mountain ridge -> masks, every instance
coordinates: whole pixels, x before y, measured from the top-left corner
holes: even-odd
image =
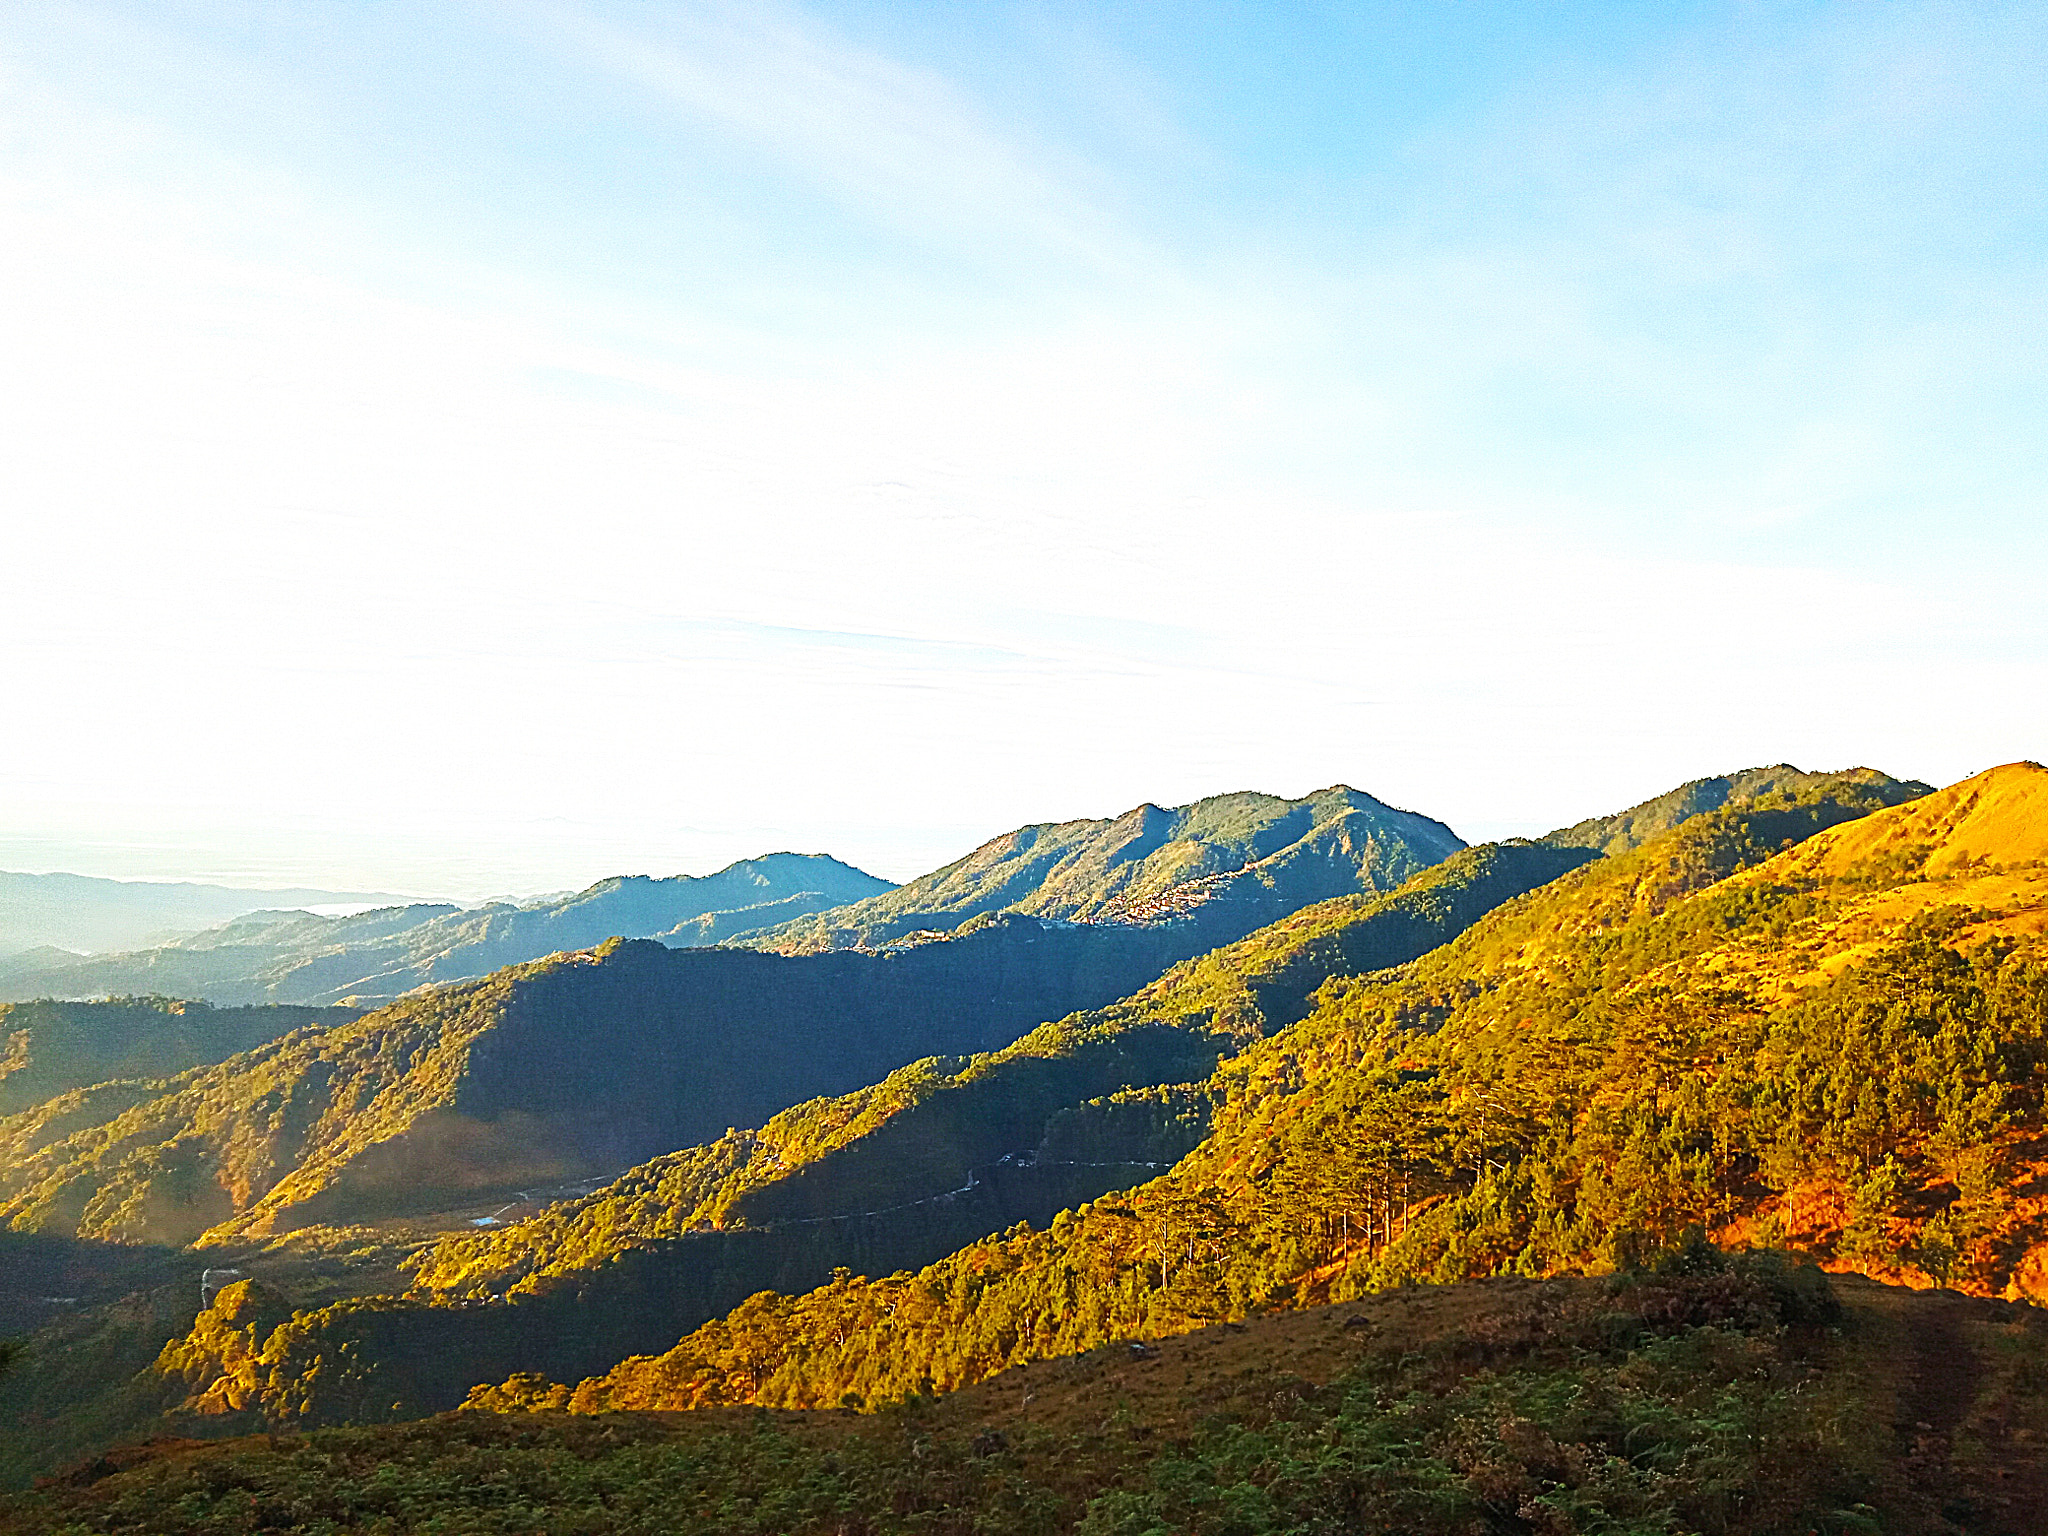
[[[1782,763],[1697,779],[1611,815],[1591,817],[1544,835],[1536,840],[1558,846],[1588,846],[1610,855],[1628,851],[1698,815],[1719,809],[1729,803],[1756,799],[1772,793],[1796,793],[1825,781],[1886,782],[1890,777],[1865,766],[1830,772],[1811,772]],[[1933,787],[1910,779],[1903,782],[1925,795]]]
[[[732,926],[756,926],[774,910],[820,910],[890,888],[890,884],[829,856],[782,852],[736,862],[708,876],[611,876],[571,895],[530,905],[494,904],[478,909],[433,902],[378,908],[345,917],[258,911],[182,941],[133,954],[102,956],[0,977],[0,993],[20,999],[53,994],[92,996],[128,992],[171,992],[221,1003],[376,1003],[426,986],[475,979],[499,968],[591,946],[615,936],[674,940],[679,946],[718,942]]]
[[[139,947],[166,930],[197,931],[282,901],[296,906],[403,901],[389,892],[338,891],[303,887],[237,888],[195,881],[122,880],[64,872],[34,873],[0,870],[0,957],[45,946],[74,954]]]
[[[845,908],[738,937],[737,942],[791,952],[886,943],[914,930],[950,930],[980,916],[1004,910],[1068,922],[1154,921],[1189,915],[1233,939],[1304,904],[1358,891],[1382,893],[1466,845],[1444,823],[1387,805],[1368,794],[1340,785],[1294,800],[1248,791],[1208,797],[1173,809],[1145,803],[1116,817],[1030,824],[989,839],[967,855],[893,890]]]

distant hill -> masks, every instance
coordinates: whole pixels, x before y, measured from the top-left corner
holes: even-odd
[[[160,997],[141,997],[92,1002],[52,1001],[0,1004],[0,1117],[12,1114],[63,1093],[118,1079],[161,1079],[216,1062],[309,1025],[332,1026],[358,1017],[358,1009],[261,1006],[226,1008]]]
[[[709,876],[621,877],[601,881],[573,896],[522,906],[502,903],[469,910],[446,904],[412,904],[339,917],[272,911],[251,913],[210,931],[140,952],[98,956],[0,974],[0,998],[89,997],[146,992],[229,1003],[334,1003],[349,999],[383,1002],[421,986],[474,978],[553,953],[589,947],[613,936],[657,938],[673,947],[717,943],[734,930],[758,927],[889,891],[891,884],[827,856],[779,853],[739,862]]]
[[[56,963],[79,954],[132,949],[213,927],[246,913],[267,909],[394,902],[405,899],[386,892],[355,892],[302,888],[240,889],[200,883],[115,880],[64,873],[34,874],[0,871],[0,959],[42,947],[68,953],[48,956],[45,963]]]
[[[1077,923],[1190,923],[1202,938],[1187,954],[1241,937],[1301,906],[1343,895],[1386,892],[1466,846],[1446,825],[1338,785],[1296,801],[1255,793],[1224,794],[1172,809],[1144,804],[1116,818],[1028,825],[991,840],[961,859],[890,891],[836,910],[741,936],[741,941],[791,954],[887,943],[916,930],[949,931],[982,914],[1007,911]]]
[[[0,978],[37,971],[60,969],[74,964],[84,958],[79,952],[50,945],[38,945],[28,949],[0,954]]]
[[[1932,787],[1917,781],[1898,781],[1867,767],[1820,774],[1781,764],[1690,781],[1671,791],[1614,814],[1591,818],[1548,834],[1540,840],[1555,846],[1588,846],[1610,856],[1626,852],[1698,815],[1774,794],[1797,794],[1830,783],[1866,783],[1874,786],[1901,783],[1916,794],[1927,794]]]

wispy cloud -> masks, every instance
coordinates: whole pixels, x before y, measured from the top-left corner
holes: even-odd
[[[2048,404],[2038,360],[2048,348],[2041,266],[2048,179],[2048,14],[2035,7],[1896,6],[1744,9],[1681,27],[1629,59],[1554,64],[1409,143],[1380,178],[1371,208],[1348,205],[1308,264],[1353,389],[1377,380],[1392,404],[1380,442],[1407,479],[1461,504],[1517,516],[1561,516],[1599,537],[1679,547],[1722,536],[1801,559],[1880,554],[1965,530],[2015,532],[1988,478],[2032,500],[2048,485],[2048,457],[2021,425]]]
[[[1933,777],[2043,750],[2038,417],[2048,322],[2037,266],[2039,132],[2008,146],[1989,133],[2043,57],[2021,24],[1937,26],[1923,10],[1799,11],[1784,52],[1683,35],[1637,58],[1545,73],[1395,151],[1370,199],[1318,162],[1276,228],[1272,199],[1177,210],[1137,162],[1189,153],[1162,91],[1134,127],[1075,129],[1073,101],[1122,93],[1114,70],[1043,108],[871,41],[788,4],[463,8],[430,65],[411,53],[413,13],[376,7],[406,80],[336,82],[301,50],[153,45],[181,25],[129,0],[127,39],[72,27],[40,95],[0,90],[0,279],[21,301],[0,314],[11,702],[39,730],[0,799],[77,836],[303,838],[315,822],[363,853],[348,882],[448,887],[433,861],[459,842],[482,890],[581,883],[614,867],[696,867],[791,842],[911,874],[1006,824],[1253,785],[1297,792],[1341,777],[1454,821],[1541,828],[1745,761],[1862,759]],[[389,128],[391,100],[425,113],[391,138],[447,162],[406,188],[384,159],[298,154],[295,134]],[[2001,545],[1951,580],[1928,568],[1962,537],[1912,505],[1922,493]],[[508,104],[454,149],[429,75],[450,69],[449,100]],[[466,241],[446,189],[503,218]],[[534,818],[579,829],[515,865]],[[133,741],[187,742],[136,781]],[[219,130],[212,97],[238,103],[262,129]],[[293,103],[290,119],[246,108],[263,91]],[[627,255],[578,265],[616,232]]]
[[[551,0],[534,0],[519,11],[531,25],[581,50],[590,60],[716,126],[746,150],[769,157],[792,178],[821,190],[863,219],[902,233],[977,248],[1025,246],[1030,260],[1053,256],[1109,273],[1157,265],[1158,259],[1107,206],[1114,193],[1098,168],[1056,149],[1018,125],[1000,123],[943,75],[861,47],[802,11],[767,0],[743,5],[706,0],[663,9],[659,21],[636,29]]]

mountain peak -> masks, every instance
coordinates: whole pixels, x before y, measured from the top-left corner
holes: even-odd
[[[741,936],[740,942],[791,952],[889,942],[906,931],[948,931],[983,913],[1008,910],[1061,921],[1148,921],[1185,918],[1198,906],[1209,907],[1199,948],[1227,941],[1300,905],[1346,894],[1392,890],[1421,868],[1435,864],[1466,846],[1448,826],[1340,784],[1296,800],[1252,790],[1229,792],[1170,807],[1145,802],[1115,817],[1031,824],[992,838],[962,858],[880,896]]]

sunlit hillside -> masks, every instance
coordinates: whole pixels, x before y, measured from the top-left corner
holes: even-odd
[[[1308,1019],[1222,1064],[1213,1085],[1222,1102],[1212,1134],[1166,1177],[1033,1230],[977,1245],[921,1272],[754,1301],[660,1357],[630,1362],[577,1388],[514,1384],[493,1401],[624,1407],[732,1400],[808,1405],[957,1387],[1018,1362],[1411,1281],[1499,1274],[1600,1273],[1697,1225],[1728,1241],[1778,1244],[1880,1279],[2014,1297],[2048,1296],[2048,1217],[2039,1182],[2042,1093],[2048,1082],[2048,958],[2031,928],[2048,903],[2048,876],[2030,832],[2048,795],[2048,772],[2017,764],[1858,821],[1822,797],[1728,808],[1506,906],[1408,968],[1328,986]],[[1924,831],[1958,827],[1961,851],[2005,866],[1989,878]],[[1994,838],[1971,802],[2001,809]],[[1911,859],[1872,858],[1862,850],[1911,847]]]
[[[1204,948],[1231,941],[1302,906],[1343,895],[1384,893],[1465,845],[1447,826],[1343,785],[1294,801],[1258,793],[1223,794],[1170,810],[1147,803],[1113,819],[1022,826],[897,889],[815,917],[801,918],[744,938],[748,942],[792,953],[889,941],[915,930],[949,931],[987,912],[1010,911],[1075,923],[1187,921]]]

